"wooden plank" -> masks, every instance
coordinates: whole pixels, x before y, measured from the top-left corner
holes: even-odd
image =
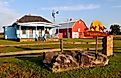
[[[43,45],[54,44],[52,45],[57,44],[59,45],[61,43],[57,42],[53,42],[55,43],[40,43],[28,44],[15,44],[9,45],[11,44],[5,45],[0,45],[0,47],[8,47],[21,46],[26,46],[39,45]],[[63,42],[63,44],[78,44],[76,45],[83,44],[96,44],[96,42]],[[98,42],[98,44],[102,44],[102,42]]]
[[[35,54],[46,52],[49,52],[60,51],[60,49],[49,49],[45,50],[35,50],[23,51],[14,52],[4,53],[0,53],[0,57],[11,56],[22,55]]]
[[[47,49],[45,50],[35,50],[23,51],[14,52],[4,53],[0,53],[0,57],[10,56],[23,55],[33,54],[37,54],[45,52],[52,52],[61,51],[61,49]],[[75,49],[63,49],[66,50],[79,50],[81,49],[77,49],[73,48]]]
[[[14,52],[4,53],[0,53],[0,57],[9,56],[22,55],[35,54],[46,52],[54,52],[58,51],[57,52],[62,50],[60,49],[47,49],[45,50],[35,50],[23,51]],[[64,49],[64,51],[69,50],[81,50],[82,51],[84,49],[73,48],[71,49]]]
[[[14,44],[10,45],[12,44],[5,45],[7,44],[3,45],[0,45],[0,47],[8,47],[21,46],[27,46],[38,45],[42,45],[46,44],[44,45],[49,44],[61,44],[59,42],[55,43],[56,42],[52,43],[40,43],[28,44]]]
[[[84,51],[84,49],[77,48],[74,48],[70,49],[64,49],[64,51],[68,50],[73,51],[79,50],[80,51]]]
[[[60,49],[48,49],[44,50],[31,50],[27,51],[29,50],[25,51],[21,51],[15,52],[4,53],[0,53],[0,57],[14,56],[23,55],[36,54],[42,53],[45,52],[56,52],[57,51],[58,52],[62,50]],[[95,48],[82,48],[84,49],[80,48],[73,48],[69,49],[62,49],[65,51],[69,50],[72,51],[76,51],[77,50],[82,51],[86,50],[84,51],[89,50],[95,50]],[[103,48],[98,48],[98,50],[101,49]]]

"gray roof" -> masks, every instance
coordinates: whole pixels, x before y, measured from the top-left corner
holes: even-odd
[[[34,16],[30,15],[26,15],[24,16],[16,21],[16,22],[21,23],[34,22],[40,22],[53,23],[44,18],[40,16]]]

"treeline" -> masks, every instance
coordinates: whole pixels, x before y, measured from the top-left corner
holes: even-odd
[[[113,24],[115,25],[111,25],[110,28],[109,34],[114,35],[121,35],[121,26],[117,24]]]

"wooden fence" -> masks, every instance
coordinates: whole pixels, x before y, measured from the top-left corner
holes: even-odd
[[[46,44],[45,45],[53,44],[51,45],[56,44],[60,45],[60,48],[55,49],[51,49],[37,50],[30,50],[24,51],[12,52],[4,53],[0,53],[0,57],[12,56],[25,55],[33,54],[37,54],[45,52],[54,52],[55,50],[55,52],[59,51],[62,52],[66,50],[77,50],[84,51],[91,50],[95,50],[95,48],[64,48],[65,43],[66,44],[71,45],[69,44],[74,45],[82,45],[80,44],[84,45],[83,44],[87,45],[90,44],[94,44],[95,46],[96,42],[73,42],[75,41],[71,42],[67,42],[62,40],[59,41],[61,42],[47,43],[42,42],[44,43],[38,43],[34,44],[36,43],[32,44],[20,44],[6,45],[0,45],[0,47],[8,47],[21,46],[27,46],[40,45]],[[101,45],[102,43],[103,42],[99,42],[97,43]],[[98,48],[98,50],[101,50],[103,48]]]

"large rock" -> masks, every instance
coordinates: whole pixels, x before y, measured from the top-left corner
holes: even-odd
[[[99,66],[103,66],[107,65],[109,60],[108,60],[107,56],[103,55],[104,54],[87,53],[77,52],[73,52],[75,53],[67,53],[69,54],[65,53],[66,54],[58,53],[46,53],[44,54],[44,58],[43,62],[47,68],[51,69],[53,72],[58,72],[70,70],[75,69],[82,67],[90,67]]]

